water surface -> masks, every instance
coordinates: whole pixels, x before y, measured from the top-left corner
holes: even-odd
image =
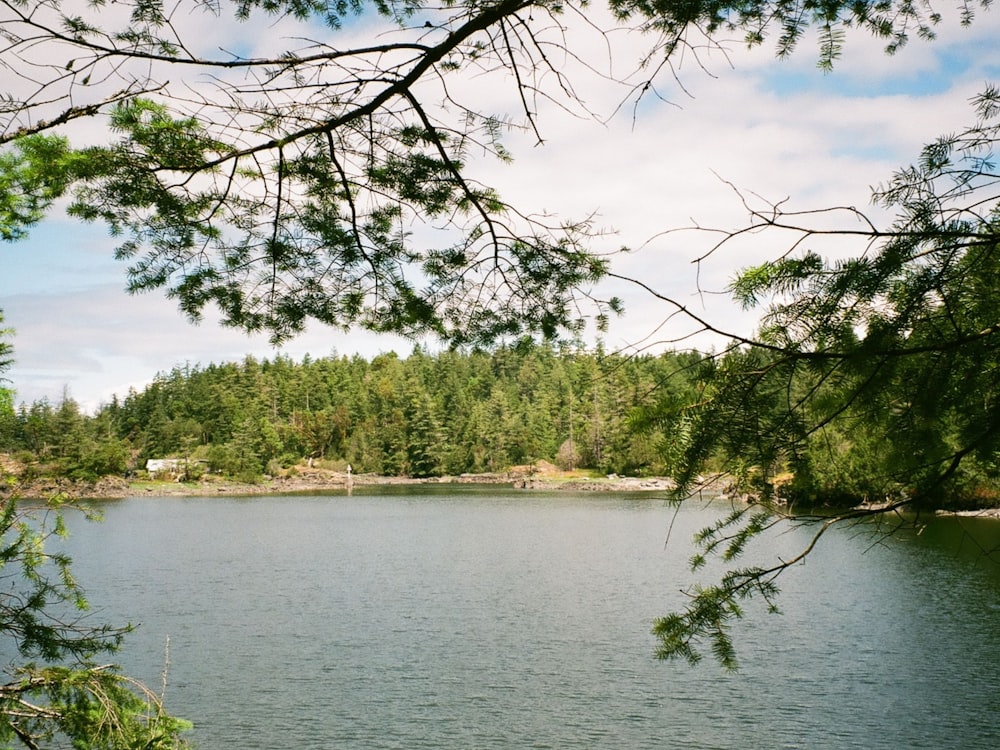
[[[721,512],[717,506],[692,503],[677,513],[655,497],[504,492],[496,488],[422,489],[368,494],[266,498],[138,498],[107,503],[104,524],[72,523],[75,569],[103,619],[141,624],[121,658],[127,669],[158,685],[169,638],[168,706],[197,725],[192,737],[201,748],[317,748],[557,749],[732,748],[973,748],[995,746],[1000,738],[1000,626],[1000,573],[968,544],[960,552],[955,519],[934,521],[920,536],[906,531],[873,548],[871,535],[854,530],[831,533],[811,558],[782,581],[782,617],[767,616],[751,606],[749,619],[737,629],[741,672],[727,675],[709,659],[696,667],[653,659],[652,621],[683,602],[690,534]],[[768,540],[768,554],[789,555],[807,540],[807,529],[790,529]],[[980,539],[995,535],[1000,523],[976,526]]]

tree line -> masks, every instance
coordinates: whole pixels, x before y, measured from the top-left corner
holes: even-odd
[[[250,482],[281,474],[307,461],[363,473],[420,477],[502,472],[539,461],[606,474],[672,476],[685,489],[704,475],[725,471],[739,489],[768,502],[847,507],[861,502],[918,501],[930,507],[985,507],[1000,503],[1000,476],[992,452],[969,455],[928,493],[921,488],[920,468],[933,469],[932,455],[948,457],[963,450],[963,421],[970,412],[945,402],[948,390],[935,390],[938,412],[924,416],[925,431],[901,430],[899,421],[916,419],[912,390],[927,384],[903,368],[884,392],[896,405],[857,398],[844,406],[845,366],[831,374],[753,349],[735,347],[722,353],[670,352],[630,355],[541,343],[524,343],[487,350],[429,352],[417,346],[407,357],[388,352],[371,358],[338,355],[295,362],[287,357],[178,367],[156,376],[148,386],[113,399],[88,416],[67,393],[56,404],[44,399],[15,406],[9,395],[0,405],[0,451],[18,454],[34,473],[91,481],[107,475],[135,475],[152,458],[187,458],[192,479],[207,471]]]
[[[360,472],[421,477],[504,471],[513,466],[545,460],[566,468],[589,468],[605,473],[637,475],[667,473],[669,429],[648,415],[662,413],[665,402],[693,401],[701,355],[675,352],[629,356],[535,344],[465,352],[451,350],[433,354],[417,347],[405,358],[391,352],[368,359],[355,355],[293,361],[288,357],[179,367],[158,375],[149,385],[101,406],[93,415],[87,415],[67,393],[57,404],[47,400],[7,407],[0,428],[0,447],[9,452],[22,451],[47,472],[84,480],[141,469],[149,458],[177,457],[190,459],[210,471],[250,480],[279,473],[308,459],[351,465]]]

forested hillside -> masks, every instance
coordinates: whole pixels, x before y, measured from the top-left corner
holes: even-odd
[[[640,475],[669,473],[666,429],[652,416],[666,412],[665,405],[693,403],[699,355],[684,354],[629,357],[530,345],[485,351],[429,353],[416,348],[407,358],[385,353],[370,361],[355,355],[293,361],[287,358],[180,367],[160,375],[143,391],[133,391],[87,416],[68,395],[58,403],[40,401],[7,411],[0,428],[0,448],[36,462],[37,470],[82,479],[141,470],[148,458],[179,457],[197,460],[200,468],[247,480],[278,472],[310,458],[353,464],[354,471],[419,477],[498,471],[543,459],[567,468],[586,467],[608,473]]]
[[[446,351],[435,354],[417,348],[405,359],[391,352],[369,360],[356,355],[294,361],[286,358],[179,367],[157,376],[150,385],[87,414],[67,395],[57,403],[0,404],[0,452],[15,455],[31,475],[89,481],[106,476],[136,476],[151,458],[187,458],[189,480],[208,472],[247,482],[282,475],[311,459],[327,468],[391,476],[428,477],[497,472],[539,461],[606,474],[673,477],[684,487],[697,480],[695,472],[715,472],[727,467],[735,485],[752,496],[809,505],[846,505],[909,497],[914,463],[924,459],[865,400],[854,403],[816,429],[809,429],[828,398],[837,395],[837,381],[815,383],[806,372],[797,372],[767,390],[761,384],[783,373],[767,360],[749,361],[755,354],[735,349],[718,356],[674,352],[634,356],[530,344],[485,351]],[[996,465],[969,455],[936,494],[934,507],[984,507],[1000,503]],[[797,421],[785,417],[790,403],[801,403],[803,393],[812,393],[818,405]],[[957,444],[949,420],[935,424],[935,446]],[[784,451],[754,437],[763,433],[789,444]]]

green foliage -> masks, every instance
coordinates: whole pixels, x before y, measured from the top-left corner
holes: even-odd
[[[0,240],[13,241],[25,238],[29,227],[37,223],[43,218],[54,200],[65,192],[70,182],[71,174],[66,170],[69,151],[68,139],[60,136],[32,135],[18,140],[9,151],[0,152]]]
[[[560,446],[573,437],[573,466],[620,474],[662,474],[666,467],[657,448],[671,435],[661,423],[638,427],[635,412],[653,409],[664,391],[688,403],[694,398],[689,378],[696,356],[668,354],[628,358],[528,344],[487,353],[448,351],[432,356],[417,348],[407,359],[385,354],[368,361],[358,357],[335,357],[294,363],[286,358],[181,368],[159,376],[144,390],[113,401],[88,418],[67,395],[58,405],[43,401],[20,407],[11,426],[10,449],[31,451],[34,458],[72,478],[89,479],[143,467],[147,458],[204,458],[210,471],[254,481],[264,474],[308,458],[352,463],[358,471],[420,477],[505,470],[542,459],[558,463]]]
[[[848,29],[859,28],[886,42],[885,52],[892,54],[905,45],[913,34],[922,39],[934,39],[934,28],[942,19],[929,2],[878,0],[859,0],[852,2],[813,0],[799,0],[795,2],[732,2],[728,0],[692,0],[681,3],[668,0],[610,0],[610,4],[621,19],[639,18],[662,33],[676,46],[690,27],[697,27],[712,37],[723,31],[742,31],[747,45],[754,46],[762,44],[772,35],[777,34],[776,49],[778,56],[789,56],[808,29],[818,29],[819,55],[817,66],[830,71],[840,54]],[[971,23],[977,3],[964,2],[961,7],[963,23]],[[987,0],[977,4],[984,9],[990,5]]]
[[[14,409],[14,392],[9,388],[2,384],[9,381],[1,375],[11,366],[13,349],[11,344],[6,339],[12,335],[13,331],[8,328],[0,328],[0,450],[9,450],[13,444],[16,427],[16,417]],[[3,323],[3,313],[0,309],[0,323]]]
[[[88,439],[81,445],[66,474],[72,479],[87,481],[94,481],[106,476],[122,476],[129,470],[131,457],[129,445],[126,441],[111,437],[112,438]]]
[[[236,17],[241,20],[247,20],[257,8],[274,15],[288,15],[302,20],[317,19],[334,29],[340,29],[346,19],[363,13],[369,4],[362,0],[234,0]],[[421,6],[420,0],[377,0],[371,3],[377,13],[401,21]]]
[[[701,643],[707,641],[713,657],[726,670],[736,670],[739,664],[732,638],[732,625],[744,616],[743,601],[758,595],[766,600],[775,612],[773,601],[779,592],[772,579],[766,578],[761,568],[748,568],[726,571],[719,584],[707,587],[696,587],[691,594],[691,602],[683,612],[670,614],[656,620],[652,631],[659,641],[655,652],[659,659],[684,658],[689,664],[697,664],[702,658]]]
[[[757,340],[743,342],[706,363],[700,372],[701,402],[666,419],[684,427],[678,462],[681,495],[693,485],[699,472],[711,466],[732,472],[735,492],[747,493],[752,503],[700,533],[692,566],[698,569],[713,557],[732,563],[784,513],[780,504],[820,508],[823,521],[806,551],[769,569],[749,568],[726,572],[717,586],[695,589],[688,607],[656,623],[661,656],[696,660],[704,640],[726,667],[735,665],[729,628],[742,614],[741,601],[758,596],[773,607],[775,578],[807,553],[830,525],[905,508],[916,511],[995,505],[1000,499],[1000,472],[996,463],[1000,442],[1000,218],[993,150],[1000,139],[1000,92],[990,87],[975,102],[979,120],[970,129],[928,145],[915,165],[900,171],[874,193],[876,202],[895,211],[898,218],[887,230],[872,227],[864,253],[830,261],[810,254],[748,269],[733,282],[735,296],[747,306],[770,299]],[[778,214],[773,224],[788,227]],[[762,502],[765,513],[753,511]]]
[[[692,665],[701,661],[703,644],[707,642],[710,651],[719,664],[730,671],[738,668],[738,661],[732,638],[732,627],[744,614],[746,603],[759,596],[772,612],[776,612],[776,598],[779,592],[775,580],[784,567],[780,566],[767,570],[757,566],[725,570],[718,584],[706,587],[695,586],[688,593],[690,600],[686,608],[655,620],[652,632],[659,640],[655,653],[659,659],[682,658]],[[709,558],[717,557],[727,564],[743,555],[748,544],[775,525],[775,514],[758,505],[744,505],[733,510],[696,534],[694,540],[697,550],[691,560],[691,570],[696,571],[702,568]]]
[[[190,723],[165,714],[156,695],[106,666],[24,668],[14,671],[17,682],[0,686],[5,706],[14,716],[5,723],[0,717],[0,739],[7,742],[18,741],[28,749],[57,738],[67,738],[75,750],[171,750],[187,746],[178,738],[181,733],[191,728]]]
[[[0,519],[0,579],[4,584],[0,604],[0,628],[25,662],[9,669],[7,681],[0,684],[0,740],[9,748],[14,741],[30,750],[52,742],[67,742],[82,750],[136,750],[140,748],[171,750],[185,746],[179,735],[191,725],[165,713],[159,697],[110,666],[93,662],[94,657],[116,651],[128,629],[92,625],[86,615],[88,604],[83,592],[70,570],[70,560],[66,555],[46,549],[52,537],[66,535],[62,517],[64,506],[55,500],[40,508],[25,509],[15,496],[5,501]]]
[[[794,476],[782,490],[787,500],[806,503],[906,498],[915,506],[932,508],[988,492],[997,482],[993,459],[1000,447],[998,302],[996,292],[1000,278],[1000,232],[994,188],[998,182],[990,154],[998,136],[997,92],[991,88],[976,101],[979,120],[971,129],[928,145],[917,164],[901,171],[875,193],[876,202],[896,209],[898,220],[887,230],[871,230],[873,242],[862,255],[827,261],[811,253],[743,271],[733,284],[735,296],[747,306],[770,299],[757,340],[726,352],[701,373],[705,397],[697,408],[683,415],[686,440],[682,460],[688,481],[712,462],[728,468],[743,463],[744,489],[771,500],[773,476],[788,471]]]

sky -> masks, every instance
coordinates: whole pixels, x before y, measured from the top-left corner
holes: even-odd
[[[596,226],[607,229],[606,246],[632,249],[612,263],[614,272],[637,279],[723,328],[749,334],[757,313],[735,309],[724,290],[738,268],[782,254],[788,238],[756,236],[739,245],[724,246],[699,264],[694,263],[719,237],[703,231],[682,231],[691,226],[737,229],[747,221],[742,199],[766,203],[788,200],[785,209],[802,210],[841,205],[870,210],[870,189],[916,158],[923,143],[974,123],[969,100],[989,81],[1000,81],[1000,12],[982,13],[970,28],[961,28],[956,13],[946,12],[935,42],[912,41],[892,58],[883,54],[880,43],[852,32],[832,74],[816,69],[817,47],[807,39],[791,57],[776,61],[771,47],[747,51],[737,39],[724,50],[682,57],[655,96],[612,114],[620,97],[596,77],[582,79],[578,88],[598,118],[582,118],[552,107],[539,110],[543,146],[515,133],[504,138],[515,159],[509,165],[487,160],[470,167],[520,208],[578,218],[594,214]],[[17,403],[70,396],[88,412],[178,366],[285,355],[294,358],[411,351],[416,342],[359,331],[344,332],[315,326],[277,351],[266,340],[221,327],[211,314],[194,326],[161,293],[126,294],[124,264],[113,259],[115,243],[102,226],[81,224],[56,210],[23,241],[0,245],[0,303],[5,327],[12,328],[15,364],[7,373]],[[632,284],[607,284],[596,291],[623,296],[627,309],[603,337],[605,349],[629,351],[715,343],[684,340],[691,324],[670,316],[673,308]],[[471,96],[494,108],[490,89],[473,78],[465,82]],[[581,37],[582,49],[606,56],[593,38]],[[225,47],[226,26],[213,29]]]

